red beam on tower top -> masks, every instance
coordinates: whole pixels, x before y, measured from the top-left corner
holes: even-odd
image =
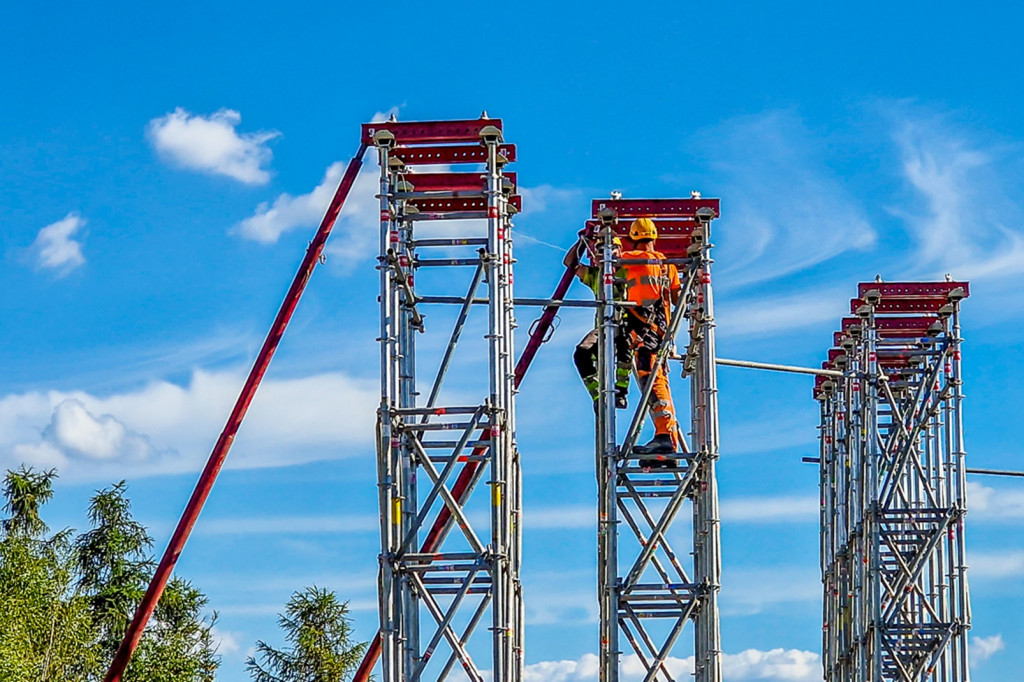
[[[412,122],[403,122],[391,121],[362,124],[362,143],[368,146],[374,145],[373,137],[378,131],[387,130],[393,134],[397,145],[419,145],[473,143],[478,145],[481,141],[480,133],[485,127],[492,126],[502,131],[502,121],[498,119],[481,118],[470,120]]]
[[[716,198],[693,198],[689,199],[598,199],[592,200],[592,217],[598,218],[598,213],[603,209],[613,209],[620,219],[631,219],[645,217],[654,219],[661,218],[668,218],[695,217],[699,209],[708,208],[714,210],[714,218],[720,217],[720,200]]]

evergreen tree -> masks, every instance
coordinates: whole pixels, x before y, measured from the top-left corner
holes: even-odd
[[[101,681],[148,583],[154,565],[149,553],[152,542],[145,528],[133,519],[123,482],[94,494],[89,509],[90,530],[75,539],[70,529],[50,536],[40,510],[52,497],[56,471],[37,472],[24,468],[6,473],[2,489],[5,516],[0,522],[0,679],[4,682],[96,682]],[[212,682],[219,660],[211,631],[217,615],[207,619],[202,615],[208,603],[204,593],[178,577],[170,581],[124,678],[126,682]]]
[[[290,646],[286,649],[276,649],[262,641],[257,641],[255,657],[248,657],[247,668],[255,682],[344,682],[350,680],[360,663],[366,649],[367,643],[356,644],[351,641],[352,631],[347,602],[340,602],[334,592],[314,586],[293,594],[286,607],[285,613],[279,616],[279,623]]]
[[[122,481],[111,487],[97,492],[90,502],[89,517],[92,528],[78,539],[76,545],[81,588],[90,600],[94,626],[105,662],[112,659],[144,594],[155,564],[149,554],[152,540],[145,528],[132,518],[130,500],[125,496],[126,484]],[[201,615],[208,598],[185,580],[177,578],[170,580],[124,676],[125,682],[208,682],[213,680],[219,661],[211,632],[217,614],[208,620]]]
[[[99,666],[99,652],[93,644],[93,634],[88,602],[75,592],[75,562],[69,529],[46,538],[47,529],[39,510],[53,495],[54,470],[39,473],[23,468],[17,472],[8,471],[3,485],[4,511],[10,515],[3,519],[0,537],[0,680],[11,682],[49,682],[83,680]]]

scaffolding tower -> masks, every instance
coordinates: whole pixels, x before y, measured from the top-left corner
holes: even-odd
[[[857,298],[851,301],[852,317],[844,318],[822,369],[843,373],[817,378],[814,393],[820,404],[821,565],[823,584],[823,665],[825,682],[968,682],[968,635],[971,622],[964,545],[966,494],[962,417],[960,301],[969,295],[968,282],[860,283]]]
[[[595,200],[587,227],[602,245],[599,344],[599,395],[596,424],[596,451],[598,486],[598,589],[600,608],[600,679],[604,682],[619,682],[622,663],[621,633],[643,668],[645,681],[682,679],[686,674],[670,668],[668,658],[682,647],[680,636],[688,620],[694,622],[695,681],[720,682],[722,673],[717,599],[720,582],[720,550],[717,487],[715,469],[719,446],[713,298],[711,284],[710,227],[719,214],[719,199],[702,199],[696,192],[691,199]],[[653,219],[658,229],[657,248],[667,259],[651,263],[677,265],[683,294],[672,312],[667,333],[655,357],[653,370],[641,387],[641,397],[624,429],[618,429],[615,402],[616,359],[615,342],[625,304],[614,301],[615,271],[630,262],[612,257],[612,238],[617,235],[626,236],[631,220],[642,217]],[[689,382],[690,431],[678,434],[681,451],[663,458],[664,467],[644,467],[633,450],[650,411],[654,377],[675,353],[675,335],[686,320],[689,339],[682,358],[683,375]],[[686,527],[681,512],[689,502],[692,525]],[[691,550],[679,555],[674,546],[691,541]]]
[[[381,542],[379,589],[381,671],[383,682],[410,682],[446,679],[457,664],[470,681],[519,682],[523,663],[523,609],[520,579],[522,481],[515,435],[514,327],[511,218],[522,207],[514,173],[506,173],[506,165],[515,159],[515,148],[502,142],[502,121],[485,117],[475,121],[365,123],[362,143],[376,147],[380,170],[380,321],[381,400],[377,422],[377,456]],[[459,310],[429,382],[420,381],[417,337],[426,330],[424,306],[457,303]],[[455,353],[463,331],[474,322],[474,303],[486,311],[484,342],[478,353]],[[442,404],[447,395],[467,396],[467,387],[445,392],[444,378],[455,371],[462,377],[480,377],[479,400]],[[454,296],[418,291],[419,279],[447,288],[460,282],[460,272],[468,273]],[[484,476],[488,495],[471,495]],[[486,354],[486,376],[474,363]]]

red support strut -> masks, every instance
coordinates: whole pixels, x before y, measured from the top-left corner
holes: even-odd
[[[200,477],[144,596],[105,677],[105,682],[120,682],[150,618],[159,600],[222,466],[248,408],[265,373],[314,269],[319,260],[326,242],[359,171],[367,146],[364,142],[350,161],[340,184],[295,276],[233,409]]]

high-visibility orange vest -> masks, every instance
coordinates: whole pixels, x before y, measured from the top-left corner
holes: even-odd
[[[628,300],[641,306],[652,307],[660,302],[664,304],[668,314],[670,308],[671,294],[681,288],[677,267],[673,264],[650,263],[646,264],[625,264],[627,296]],[[662,260],[666,258],[661,252],[632,250],[621,253],[621,259],[626,260],[642,259],[651,260]]]

